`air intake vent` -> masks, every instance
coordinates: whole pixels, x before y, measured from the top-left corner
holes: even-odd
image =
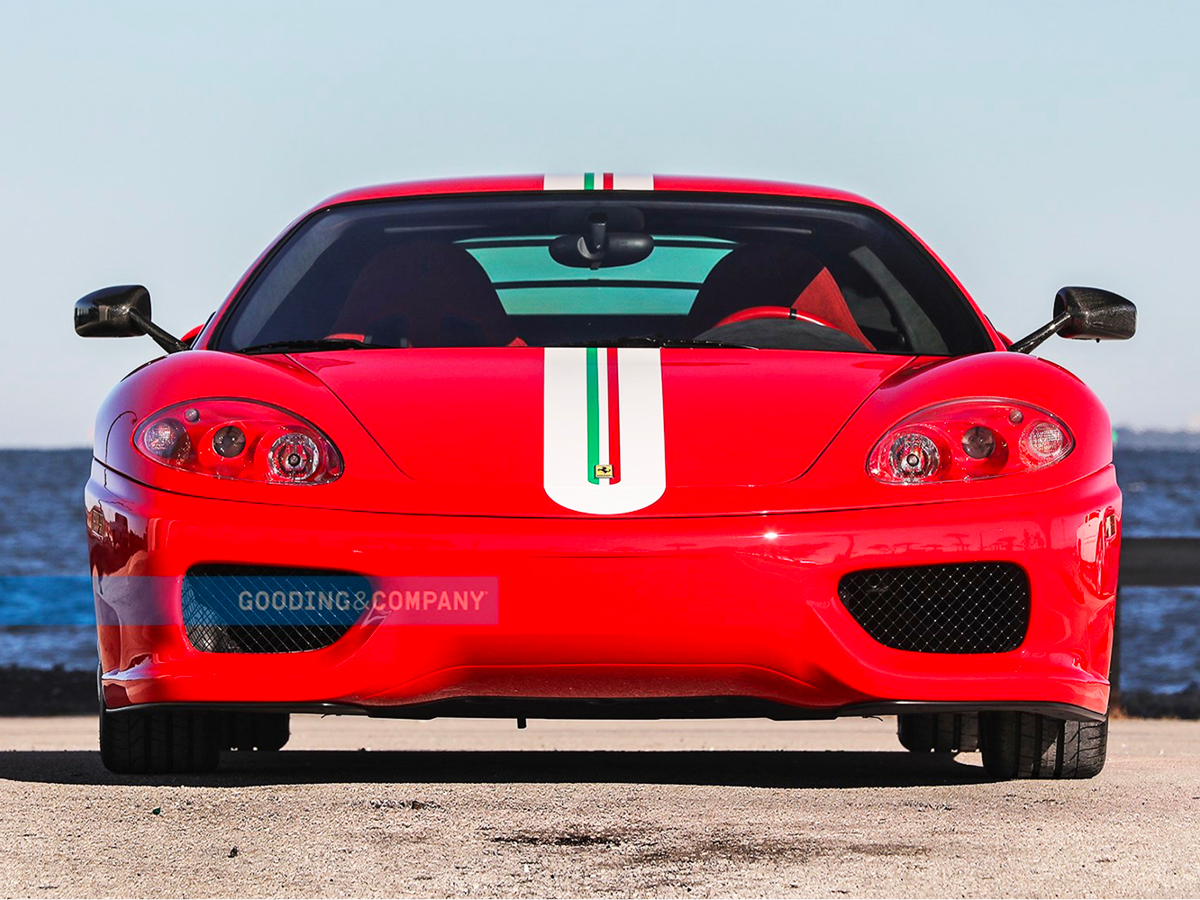
[[[370,583],[363,576],[326,570],[211,564],[192,567],[183,578],[181,597],[183,619],[188,639],[197,650],[218,653],[293,653],[328,647],[346,634],[363,612],[365,598],[371,597]]]
[[[1030,614],[1030,589],[1027,574],[1016,564],[1000,562],[882,568],[853,572],[841,578],[839,596],[846,609],[873,639],[891,648],[917,652],[963,654],[1010,652],[1024,641]]]

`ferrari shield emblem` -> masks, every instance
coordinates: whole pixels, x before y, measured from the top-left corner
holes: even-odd
[[[578,511],[599,514],[614,514],[639,510],[656,502],[665,490],[665,454],[660,350],[655,348],[545,348],[544,352],[544,488],[557,504]]]

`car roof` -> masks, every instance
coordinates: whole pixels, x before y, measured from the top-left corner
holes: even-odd
[[[750,194],[841,201],[881,209],[875,203],[852,193],[823,187],[764,180],[668,175],[626,175],[619,173],[592,172],[562,175],[516,175],[412,181],[356,188],[336,194],[315,207],[313,211],[335,205],[360,201],[421,196],[542,191],[547,190],[589,190],[602,191],[645,190],[683,192]]]

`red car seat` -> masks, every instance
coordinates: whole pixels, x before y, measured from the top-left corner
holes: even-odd
[[[788,243],[770,241],[743,246],[733,250],[713,267],[697,295],[681,329],[683,335],[690,337],[705,331],[730,314],[749,307],[768,306],[791,307],[825,320],[870,348],[874,349],[857,324],[835,280],[818,258]]]
[[[469,252],[447,241],[418,240],[387,248],[368,261],[355,281],[331,330],[336,333],[362,333],[377,343],[399,345],[405,340],[413,347],[464,346],[503,346],[513,341],[516,335],[486,271]]]

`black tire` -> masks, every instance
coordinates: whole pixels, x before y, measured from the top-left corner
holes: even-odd
[[[1107,716],[1099,722],[1064,720],[1031,713],[987,713],[982,716],[983,760],[987,773],[998,779],[1079,779],[1095,777],[1103,768],[1106,757],[1108,726]]]
[[[288,713],[239,712],[226,713],[222,718],[222,730],[220,742],[222,748],[242,752],[250,751],[273,752],[282,749],[290,738],[290,718]]]
[[[973,752],[979,749],[979,715],[975,713],[963,713],[917,714],[898,714],[898,737],[901,744],[911,752],[922,753],[932,752],[947,753]]]
[[[216,768],[219,759],[216,722],[213,714],[204,712],[147,710],[131,709],[110,712],[102,706],[100,712],[100,747],[102,764],[110,771],[121,774],[175,774],[209,772]]]

